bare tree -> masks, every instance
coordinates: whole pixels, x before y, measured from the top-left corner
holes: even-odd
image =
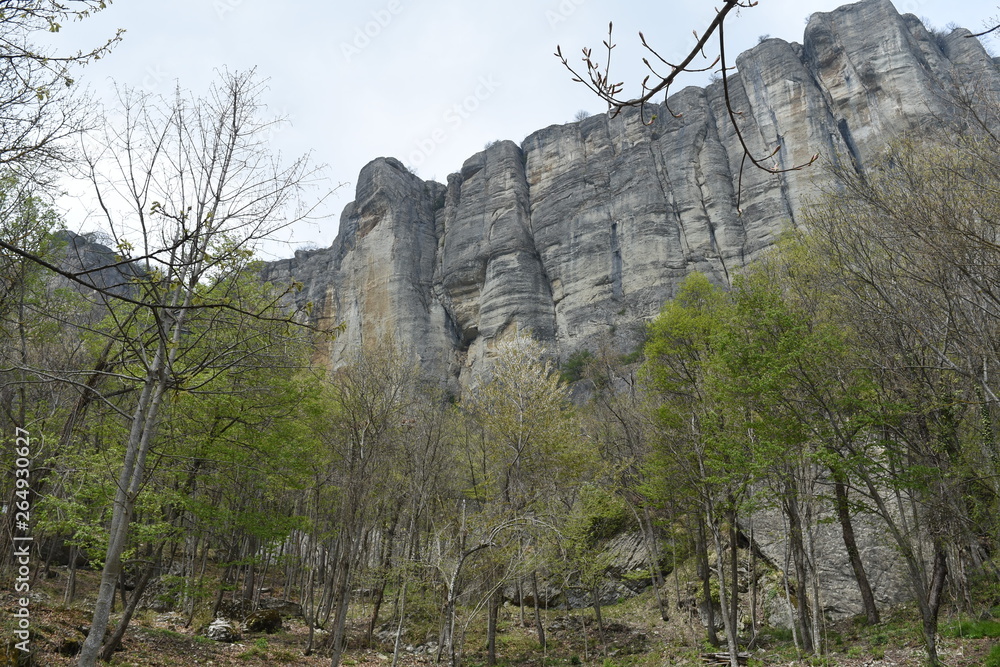
[[[69,159],[70,146],[65,140],[83,130],[89,115],[87,105],[74,91],[74,69],[106,54],[122,37],[121,29],[102,44],[90,50],[67,54],[59,54],[38,47],[32,40],[33,35],[42,32],[58,32],[64,24],[83,19],[107,7],[107,0],[1,0],[0,5],[0,127],[0,165],[19,172],[22,177],[43,178]]]
[[[337,489],[338,500],[334,525],[338,533],[338,553],[333,572],[335,607],[331,666],[338,667],[342,656],[351,591],[366,534],[370,532],[383,505],[389,503],[402,481],[393,477],[414,389],[414,372],[391,339],[384,339],[356,351],[348,364],[335,372],[328,386],[334,413],[326,431],[320,435],[331,450],[331,469],[328,479]]]
[[[272,157],[265,144],[270,124],[259,101],[262,84],[250,74],[225,74],[205,98],[190,98],[178,92],[171,102],[123,91],[119,117],[107,121],[99,135],[89,137],[83,147],[88,178],[122,261],[140,267],[128,277],[124,296],[98,290],[94,298],[108,309],[107,336],[115,341],[118,355],[128,360],[114,380],[134,385],[137,394],[129,410],[120,410],[128,426],[124,458],[119,469],[107,551],[91,629],[79,658],[79,666],[94,666],[107,626],[136,499],[144,484],[147,458],[156,439],[161,407],[171,391],[197,392],[222,374],[237,372],[244,364],[255,363],[286,327],[263,327],[261,323],[292,323],[295,316],[277,309],[280,296],[264,297],[250,272],[255,246],[312,210],[301,205],[303,187],[317,174],[304,158],[284,167]]]

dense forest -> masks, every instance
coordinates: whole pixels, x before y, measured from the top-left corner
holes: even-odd
[[[943,624],[962,617],[990,622],[1000,606],[1000,451],[997,440],[1000,315],[1000,137],[1000,102],[984,94],[954,97],[955,116],[889,143],[878,162],[860,174],[848,160],[834,168],[836,186],[810,203],[807,219],[724,286],[692,273],[646,329],[644,345],[626,352],[600,341],[562,361],[522,330],[494,344],[488,371],[457,396],[437,378],[422,377],[410,353],[389,337],[369,342],[332,366],[315,352],[317,343],[338,334],[337,324],[288,307],[291,285],[263,285],[257,274],[256,245],[311,210],[306,186],[316,173],[305,159],[284,165],[268,152],[269,119],[253,74],[224,74],[208,95],[161,99],[126,91],[107,122],[96,123],[65,89],[66,65],[37,58],[27,40],[67,11],[25,0],[0,15],[0,25],[21,54],[1,61],[0,179],[0,418],[3,506],[4,664],[18,664],[17,643],[43,640],[42,609],[83,611],[87,630],[60,648],[81,666],[129,655],[116,651],[144,613],[171,613],[178,627],[226,641],[297,618],[306,630],[286,663],[317,654],[334,666],[357,663],[351,652],[378,647],[393,666],[423,652],[423,661],[493,665],[516,660],[515,627],[527,633],[533,662],[615,664],[681,660],[692,647],[735,666],[757,647],[782,609],[793,657],[840,664],[827,615],[818,532],[832,528],[853,575],[859,624],[878,628],[897,610],[880,601],[864,554],[875,534],[893,552],[922,660],[937,666]],[[661,623],[686,616],[696,631],[661,656],[641,640],[631,653],[613,639],[622,625],[613,609],[637,593]],[[56,175],[71,172],[90,185],[107,228],[86,238],[66,231],[50,199]],[[775,562],[754,545],[767,522],[780,528],[786,562]],[[610,544],[633,535],[643,568],[623,573]],[[31,608],[33,627],[22,637],[18,610]],[[81,65],[114,43],[74,59]],[[46,585],[47,599],[22,597]],[[1000,649],[983,658],[1000,665]]]

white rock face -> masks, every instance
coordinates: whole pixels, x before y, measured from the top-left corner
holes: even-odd
[[[609,338],[625,353],[639,343],[643,322],[655,315],[686,273],[701,270],[720,283],[772,244],[783,229],[797,225],[807,199],[830,178],[822,166],[775,176],[750,167],[744,169],[741,194],[737,189],[743,153],[723,102],[721,82],[702,89],[686,88],[671,97],[669,106],[679,118],[659,107],[654,123],[645,126],[634,112],[611,120],[601,116],[534,132],[519,145],[502,141],[473,156],[444,184],[419,180],[394,159],[379,158],[365,167],[358,179],[356,200],[343,211],[340,232],[333,246],[266,265],[263,278],[277,283],[297,279],[306,285],[296,299],[313,302],[316,315],[347,327],[324,353],[331,366],[366,339],[392,335],[407,348],[426,373],[458,392],[481,366],[495,342],[519,329],[529,329],[560,358]],[[964,39],[965,29],[935,40],[913,15],[900,16],[889,0],[868,0],[811,16],[802,45],[771,38],[739,57],[729,85],[745,138],[758,156],[783,146],[771,161],[782,168],[802,163],[818,152],[823,162],[853,161],[860,168],[891,136],[916,129],[948,113],[947,94],[958,82],[1000,92],[1000,71],[976,39]]]

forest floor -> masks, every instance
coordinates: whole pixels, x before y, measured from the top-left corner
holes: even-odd
[[[653,597],[648,594],[605,608],[603,642],[592,610],[547,610],[543,617],[547,641],[546,651],[541,650],[528,609],[522,618],[519,607],[505,606],[501,611],[497,650],[501,667],[531,666],[544,667],[595,665],[602,667],[661,667],[665,665],[704,665],[700,654],[721,651],[705,644],[703,627],[693,614],[676,611],[668,623],[660,620]],[[143,667],[213,665],[219,667],[242,665],[329,665],[329,652],[322,648],[309,657],[302,656],[309,632],[301,619],[284,619],[282,629],[273,634],[244,633],[239,641],[227,645],[201,636],[194,625],[186,627],[182,614],[146,611],[138,613],[111,665]],[[799,657],[789,634],[778,631],[761,632],[752,648],[750,665],[791,667],[823,665],[851,667],[918,667],[924,664],[917,620],[911,610],[895,611],[881,626],[869,627],[850,621],[832,624],[824,630],[829,652],[822,659]],[[90,621],[88,588],[97,584],[87,573],[82,576],[81,601],[69,607],[58,603],[62,595],[60,576],[39,584],[31,607],[35,666],[68,667]],[[949,667],[987,666],[987,656],[997,639],[942,636],[938,644],[942,662]],[[389,667],[392,663],[392,645],[375,645],[369,648],[350,647],[343,658],[344,667]],[[478,619],[466,632],[464,666],[485,666],[485,628],[477,627]],[[434,663],[433,647],[406,645],[398,664],[404,667],[423,667]],[[0,650],[0,667],[23,664],[8,659],[10,630],[6,630]],[[12,594],[0,598],[8,624],[16,603]],[[944,618],[941,627],[954,627],[954,619]],[[351,635],[362,635],[360,620]]]

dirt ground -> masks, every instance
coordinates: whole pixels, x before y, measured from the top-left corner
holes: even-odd
[[[703,665],[700,654],[712,650],[703,644],[704,631],[696,620],[677,611],[668,623],[660,620],[651,602],[637,599],[605,609],[603,643],[592,610],[548,611],[544,618],[549,649],[541,651],[529,614],[523,627],[516,608],[505,609],[501,617],[501,640],[498,647],[501,667],[597,665],[601,667],[661,667],[665,665]],[[133,620],[122,647],[110,664],[120,666],[178,666],[211,665],[222,667],[241,665],[329,665],[329,652],[322,647],[309,657],[303,655],[309,632],[302,619],[283,618],[283,628],[274,634],[245,633],[234,643],[215,642],[199,634],[199,628],[186,627],[182,614],[144,611]],[[829,626],[827,640],[831,650],[824,661],[799,659],[788,638],[762,635],[751,649],[751,665],[791,667],[822,664],[849,667],[922,667],[923,647],[903,623],[887,624],[885,629],[861,629],[849,622]],[[58,667],[71,665],[91,619],[85,593],[81,602],[67,608],[57,602],[61,593],[57,579],[40,587],[31,607],[35,666]],[[951,667],[980,667],[995,640],[941,638],[939,648],[943,663]],[[392,645],[386,644],[364,649],[353,647],[344,655],[344,667],[389,667],[392,663]],[[467,634],[464,664],[468,667],[485,665],[484,633],[472,628]],[[403,667],[421,667],[434,663],[433,646],[407,646],[397,663]],[[9,628],[0,647],[0,667],[17,666],[18,652],[11,649]],[[16,604],[12,594],[0,597],[7,628]],[[362,634],[360,622],[350,633],[356,638]],[[320,644],[325,636],[319,633],[315,644]]]

